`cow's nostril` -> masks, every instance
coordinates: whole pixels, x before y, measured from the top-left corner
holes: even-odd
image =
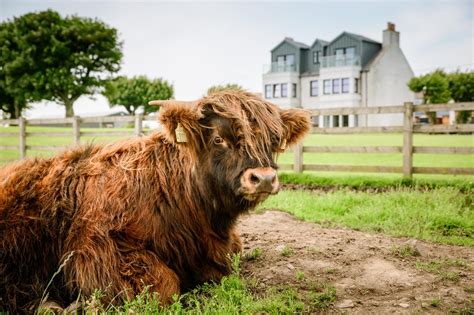
[[[256,185],[257,184],[260,182],[260,178],[255,175],[256,174],[251,174],[250,179],[251,182]]]

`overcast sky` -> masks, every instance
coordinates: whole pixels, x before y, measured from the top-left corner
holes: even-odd
[[[388,21],[395,23],[397,30],[401,32],[401,47],[416,74],[424,73],[439,67],[449,70],[473,68],[474,61],[474,5],[472,0],[424,1],[308,1],[304,2],[260,1],[256,2],[242,1],[186,2],[134,1],[130,0],[114,1],[61,0],[52,1],[30,0],[0,0],[0,21],[29,12],[51,8],[65,15],[76,14],[80,16],[96,17],[118,29],[123,45],[124,58],[120,74],[131,76],[144,74],[150,77],[160,77],[172,83],[175,88],[175,98],[189,100],[201,97],[209,86],[216,84],[237,83],[250,91],[261,92],[262,69],[270,60],[270,50],[287,35],[310,46],[316,37],[330,41],[344,31],[357,33],[382,42],[382,32]],[[109,109],[106,100],[100,96],[93,100],[82,98],[75,104],[76,113],[103,113]],[[27,117],[64,116],[64,108],[51,104],[42,104],[27,112]]]

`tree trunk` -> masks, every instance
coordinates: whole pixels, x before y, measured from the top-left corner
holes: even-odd
[[[75,102],[69,99],[67,99],[63,100],[63,101],[66,108],[66,118],[70,117],[74,117],[74,113],[73,104]]]
[[[21,112],[19,104],[15,102],[14,105],[14,111],[10,114],[13,116],[12,119],[16,119],[20,117],[21,116]]]

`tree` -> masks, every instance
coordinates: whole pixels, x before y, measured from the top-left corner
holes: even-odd
[[[451,98],[451,94],[449,88],[449,82],[446,74],[443,70],[439,69],[431,73],[417,77],[413,77],[408,84],[409,88],[414,92],[423,92],[423,98],[424,96],[423,104],[432,104],[447,103]],[[426,112],[431,124],[435,122],[436,114],[435,112]]]
[[[121,45],[118,39],[117,30],[96,19],[84,18],[76,16],[69,16],[63,19],[56,11],[48,10],[37,13],[29,13],[5,22],[0,25],[0,41],[2,45],[0,51],[0,62],[3,66],[0,70],[5,78],[5,90],[14,97],[18,104],[28,101],[41,100],[50,100],[64,105],[66,110],[66,118],[74,115],[73,104],[80,96],[95,94],[105,83],[110,75],[119,70],[122,56]]]
[[[451,98],[451,94],[449,88],[449,83],[447,74],[443,70],[439,69],[431,73],[417,77],[411,79],[408,84],[409,88],[414,92],[423,92],[424,96],[424,104],[432,104],[447,103]]]
[[[207,91],[207,95],[209,95],[216,92],[228,90],[232,90],[243,91],[244,89],[240,85],[233,83],[228,83],[230,84],[222,85],[215,85],[210,87]]]
[[[463,72],[457,71],[448,75],[449,89],[452,95],[452,99],[456,102],[474,102],[474,72]],[[471,116],[471,111],[462,111],[458,112],[457,111],[456,120],[459,123],[467,123]]]
[[[151,100],[164,100],[172,98],[174,93],[173,86],[166,81],[161,79],[155,79],[151,80],[144,76],[138,76],[130,78],[122,76],[107,83],[103,94],[108,100],[110,106],[124,106],[129,113],[133,115],[139,107],[143,106],[145,115],[146,114],[159,110],[159,107],[153,106],[149,106],[148,103]]]

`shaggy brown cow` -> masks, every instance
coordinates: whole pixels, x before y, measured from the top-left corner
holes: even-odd
[[[163,101],[159,116],[164,130],[143,137],[108,145],[76,147],[48,159],[27,159],[0,170],[0,311],[28,312],[37,305],[47,288],[50,299],[66,305],[81,295],[86,297],[96,289],[104,290],[105,302],[132,297],[149,285],[165,304],[173,294],[185,291],[207,281],[217,281],[229,272],[229,253],[241,251],[241,242],[235,228],[237,216],[253,208],[270,194],[275,194],[279,187],[273,154],[280,151],[282,145],[295,143],[310,129],[309,114],[299,109],[282,110],[250,93],[240,92],[220,92],[191,103]],[[61,264],[64,265],[49,287],[45,288]],[[184,144],[175,135],[183,132],[187,140]]]

